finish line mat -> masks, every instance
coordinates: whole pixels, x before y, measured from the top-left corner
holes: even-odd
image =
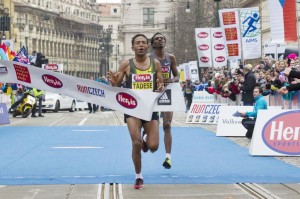
[[[134,182],[135,174],[131,156],[131,142],[127,127],[79,126],[64,126],[60,127],[0,127],[0,184],[5,185],[61,184],[87,184],[110,183],[132,184]],[[154,153],[142,153],[142,168],[145,184],[202,184],[257,183],[300,183],[300,169],[271,157],[253,157],[249,155],[248,150],[222,137],[216,137],[214,133],[205,130],[201,128],[185,127],[173,127],[172,169],[166,170],[162,166],[165,156],[163,138],[163,131],[160,127],[160,146],[158,151]]]

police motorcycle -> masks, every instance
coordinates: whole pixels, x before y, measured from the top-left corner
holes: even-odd
[[[15,117],[21,115],[22,118],[27,118],[32,112],[33,108],[35,108],[36,100],[33,94],[30,92],[29,91],[22,93],[18,91],[17,91],[19,95],[23,95],[23,96],[18,98],[20,99],[16,101],[15,104],[13,104],[10,110],[10,114],[11,112],[14,118]],[[13,108],[14,107],[16,108]]]

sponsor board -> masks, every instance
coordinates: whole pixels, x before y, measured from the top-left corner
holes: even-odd
[[[234,137],[234,136],[238,137],[240,136],[244,137],[247,131],[244,127],[243,128],[242,121],[243,117],[234,117],[233,114],[237,112],[246,112],[253,111],[253,106],[221,106],[220,109],[220,116],[218,122],[216,136],[230,136]],[[280,106],[268,106],[269,111],[275,109],[279,110],[283,108]]]
[[[6,104],[4,103],[0,103],[0,125],[3,124],[8,124],[10,123],[9,116]]]
[[[193,123],[212,124],[217,124],[218,122],[220,110],[221,105],[222,106],[226,106],[226,104],[222,104],[206,103],[192,103],[186,119],[186,123]]]
[[[300,114],[300,110],[259,110],[258,116],[254,130],[252,139],[249,151],[251,155],[258,156],[300,156],[300,127],[299,122]]]
[[[214,95],[212,94],[210,94],[206,91],[194,91],[193,97],[193,101],[191,102],[196,103],[214,103]]]

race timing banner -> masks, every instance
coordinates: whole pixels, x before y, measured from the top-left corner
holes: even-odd
[[[29,87],[47,91],[66,95],[74,98],[80,100],[107,107],[144,120],[150,121],[152,116],[152,112],[157,111],[184,111],[185,105],[183,97],[179,83],[168,84],[164,91],[160,93],[143,90],[135,90],[124,88],[114,87],[92,80],[75,77],[35,67],[34,66],[12,61],[0,60],[0,81],[7,83],[17,83]]]

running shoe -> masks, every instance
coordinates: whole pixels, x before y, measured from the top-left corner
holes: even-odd
[[[134,189],[142,189],[143,187],[143,179],[139,178],[138,177],[135,181],[135,184],[133,186]]]
[[[166,169],[170,169],[171,167],[171,160],[168,158],[167,157],[163,163],[164,168]]]
[[[145,131],[143,131],[142,136],[142,151],[146,153],[149,149],[148,150],[147,144],[144,140],[144,135],[146,134]]]

